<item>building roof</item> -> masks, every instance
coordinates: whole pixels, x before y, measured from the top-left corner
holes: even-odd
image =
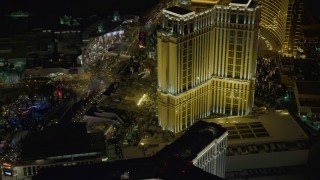
[[[37,175],[36,175],[31,179],[37,180],[46,179],[44,180],[67,179],[126,179],[123,177],[127,176],[127,179],[153,179],[151,178],[160,179],[194,179],[198,178],[205,179],[221,179],[219,177],[204,171],[199,168],[192,165],[182,165],[178,163],[173,168],[169,168],[162,164],[155,163],[153,157],[146,158],[132,159],[126,160],[122,160],[106,163],[100,163],[89,165],[84,165],[70,166],[42,169],[39,170]]]
[[[229,6],[235,6],[242,7],[246,7],[246,8],[253,4],[254,4],[256,3],[252,3],[251,4],[252,0],[231,0],[231,3],[230,1]]]
[[[286,110],[279,110],[259,115],[239,116],[221,118],[207,119],[208,122],[214,122],[219,124],[223,127],[228,129],[228,145],[234,145],[236,146],[248,144],[258,144],[280,142],[291,142],[303,140],[307,140],[309,138],[300,126]]]
[[[194,12],[192,11],[181,7],[175,6],[171,6],[173,7],[170,7],[164,10],[166,10],[172,12],[176,14],[183,15],[185,15],[189,13]]]
[[[191,3],[202,4],[207,4],[212,5],[217,4],[222,0],[191,0]]]
[[[170,160],[173,164],[179,160],[187,162],[192,161],[197,155],[199,153],[208,145],[213,141],[218,138],[228,130],[217,124],[203,121],[198,121],[188,129],[181,137],[177,139],[168,146],[159,151],[155,156],[161,159],[165,159],[169,164]]]
[[[231,0],[231,3],[241,4],[245,4],[250,3],[248,2],[252,0]]]
[[[316,95],[320,95],[320,81],[296,81],[297,89],[299,94],[303,94]]]
[[[43,131],[37,132],[31,132],[26,138],[23,142],[21,158],[22,161],[35,160],[51,157],[76,154],[87,153],[93,152],[104,153],[106,148],[103,133],[95,133],[87,134],[86,127],[85,123],[72,123],[65,125],[58,125],[49,127]]]
[[[49,180],[47,179],[120,179],[121,175],[126,174],[129,179],[148,179],[152,178],[163,179],[194,179],[198,178],[203,179],[222,179],[219,177],[204,171],[196,166],[190,161],[204,148],[215,139],[225,133],[226,129],[217,124],[202,121],[198,121],[185,132],[182,136],[172,143],[164,148],[154,156],[144,158],[114,161],[112,162],[95,164],[88,166],[81,165],[65,167],[61,167],[45,169],[40,169],[37,175],[32,178],[36,180],[43,179]]]
[[[51,77],[49,76],[53,77],[58,75],[57,74],[61,73],[64,74],[68,74],[68,69],[64,68],[59,68],[59,67],[57,68],[37,68],[25,69],[25,74],[31,75],[36,77]],[[54,76],[51,75],[55,74],[54,75]]]

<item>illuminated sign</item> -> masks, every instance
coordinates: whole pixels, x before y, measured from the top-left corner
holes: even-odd
[[[13,174],[12,170],[7,168],[3,168],[4,175],[7,176],[13,176]]]
[[[139,32],[139,46],[141,47],[145,47],[146,35],[146,33],[144,32]]]
[[[3,173],[7,176],[12,176],[12,172],[6,171]]]
[[[7,167],[11,167],[13,165],[11,163],[3,162],[2,165]]]
[[[105,34],[104,33],[104,37],[109,37],[113,36],[120,35],[124,34],[124,30],[121,30],[117,31],[109,32]]]
[[[58,98],[61,99],[62,99],[62,96],[63,94],[61,85],[58,85],[57,90]]]

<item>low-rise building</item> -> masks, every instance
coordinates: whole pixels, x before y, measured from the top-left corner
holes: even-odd
[[[143,158],[129,159],[95,164],[88,166],[81,166],[79,165],[71,167],[59,167],[51,169],[45,169],[39,172],[34,178],[35,180],[40,179],[125,179],[194,179],[198,178],[203,179],[224,179],[225,162],[227,139],[228,134],[226,129],[217,124],[202,121],[198,121],[186,130],[187,131],[183,134],[171,144],[165,147],[153,156]]]
[[[40,132],[31,132],[22,142],[21,150],[17,149],[9,155],[6,155],[1,164],[2,174],[2,179],[30,179],[42,169],[64,166],[69,166],[91,164],[101,162],[106,156],[106,150],[105,139],[102,133],[92,133],[88,134],[86,128],[86,124],[82,123],[70,124],[63,126],[59,125],[50,127]]]
[[[258,115],[227,117],[223,118],[207,119],[207,121],[217,123],[228,130],[228,143],[226,163],[226,172],[241,171],[251,169],[266,168],[288,166],[304,165],[307,164],[309,151],[307,143],[308,137],[301,127],[299,125],[286,110],[276,110],[278,111],[268,112],[262,115]]]
[[[315,120],[320,118],[320,81],[296,81],[295,83],[294,90],[298,112],[300,116],[306,116],[310,118],[314,118]]]

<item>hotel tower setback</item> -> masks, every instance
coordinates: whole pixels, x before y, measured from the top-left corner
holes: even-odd
[[[200,118],[203,118],[213,113],[233,115],[246,115],[250,113],[252,109],[254,98],[255,75],[258,46],[259,26],[261,10],[260,6],[256,1],[250,0],[224,0],[208,9],[197,12],[191,10],[176,6],[171,7],[163,10],[164,19],[162,25],[162,30],[157,33],[158,45],[158,120],[163,129],[169,130],[177,133],[183,131]]]

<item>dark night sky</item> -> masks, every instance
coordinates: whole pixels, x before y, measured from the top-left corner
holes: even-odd
[[[113,10],[118,10],[122,14],[137,14],[142,15],[151,6],[155,4],[161,0],[0,0],[0,13],[5,13],[7,14],[13,11],[19,10],[24,11],[29,11],[34,13],[47,14],[60,14],[81,15],[104,14],[112,14]],[[306,11],[316,16],[320,16],[320,11],[318,10],[318,6],[314,6],[315,0],[304,0],[307,9]]]
[[[57,14],[80,15],[90,15],[98,13],[99,14],[112,14],[113,10],[118,10],[122,14],[143,14],[151,6],[160,1],[158,0],[80,0],[33,0],[0,0],[0,12],[8,14],[10,12],[19,10],[39,14]]]

